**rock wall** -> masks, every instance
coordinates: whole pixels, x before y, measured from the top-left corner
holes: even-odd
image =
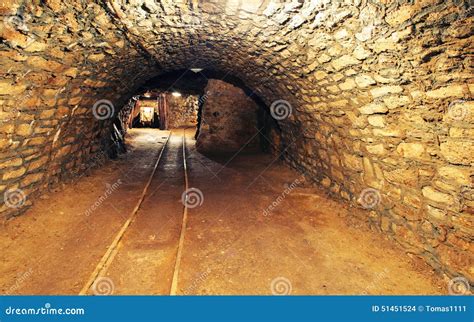
[[[474,202],[473,177],[473,75],[472,71],[473,11],[469,1],[418,0],[412,1],[294,1],[281,3],[274,1],[201,1],[194,7],[183,1],[151,1],[5,0],[0,3],[0,72],[0,192],[3,199],[0,210],[1,215],[19,214],[44,189],[88,166],[106,143],[112,117],[147,79],[169,71],[186,68],[212,68],[241,78],[270,108],[281,129],[281,152],[290,164],[325,187],[335,196],[367,210],[367,220],[398,242],[410,252],[424,258],[438,270],[452,276],[463,275],[474,281],[473,260]]]
[[[198,151],[209,154],[229,153],[258,151],[259,145],[259,136],[257,120],[257,113],[258,107],[256,103],[245,94],[243,90],[229,83],[220,80],[210,79],[203,95],[201,99],[202,103],[201,118],[199,126],[196,147]]]
[[[20,214],[29,206],[37,195],[62,180],[85,173],[87,169],[97,165],[96,159],[103,157],[105,151],[109,150],[112,118],[118,111],[118,107],[129,98],[123,95],[133,92],[133,79],[123,80],[120,75],[126,70],[138,73],[150,64],[138,47],[129,43],[119,27],[114,24],[104,8],[95,3],[52,1],[20,1],[9,0],[0,2],[0,36],[2,40],[0,47],[0,194],[1,198],[0,213],[3,217]],[[138,66],[134,60],[140,61],[143,66]]]
[[[169,105],[169,125],[171,129],[175,128],[186,127],[196,127],[197,123],[198,105],[198,95],[184,95],[184,94],[180,97],[176,97],[171,94],[165,95]]]

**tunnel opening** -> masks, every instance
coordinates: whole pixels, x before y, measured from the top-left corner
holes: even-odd
[[[115,128],[119,123],[122,136],[131,128],[158,128],[162,130],[168,130],[182,128],[195,128],[196,147],[202,153],[209,155],[224,156],[239,152],[243,153],[274,152],[278,150],[272,142],[271,135],[280,135],[281,130],[263,100],[238,77],[219,71],[208,69],[201,69],[197,70],[188,69],[173,71],[154,77],[146,82],[138,91],[139,95],[134,95],[123,107],[113,124],[112,133],[116,132]]]

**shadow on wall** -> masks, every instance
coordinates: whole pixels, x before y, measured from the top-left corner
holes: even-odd
[[[198,131],[196,135],[196,147],[199,152],[210,155],[229,154],[238,152],[251,153],[268,150],[267,147],[269,138],[262,137],[267,136],[269,121],[265,122],[265,110],[253,99],[244,92],[244,90],[232,84],[216,79],[210,79],[205,89],[204,93],[199,100],[200,105]]]

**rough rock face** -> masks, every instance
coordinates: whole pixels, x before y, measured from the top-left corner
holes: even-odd
[[[290,164],[328,189],[334,196],[368,209],[367,216],[372,223],[411,252],[424,257],[433,267],[452,276],[463,274],[473,282],[474,189],[473,185],[474,117],[472,60],[473,20],[468,1],[417,0],[413,1],[295,1],[280,3],[273,1],[201,1],[193,6],[184,1],[151,1],[5,0],[0,3],[1,25],[0,61],[2,77],[0,81],[0,193],[5,202],[1,204],[0,213],[4,215],[20,214],[41,190],[89,167],[106,144],[112,116],[147,78],[172,70],[199,67],[218,69],[240,78],[270,106],[274,103],[292,113],[278,114],[285,156]]]
[[[239,151],[257,151],[259,147],[259,136],[257,120],[257,113],[258,107],[256,103],[245,94],[243,90],[228,83],[218,80],[210,79],[204,93],[201,99],[202,105],[201,119],[196,143],[196,147],[200,152],[213,154],[222,153],[235,153]]]
[[[167,94],[166,98],[168,102],[169,110],[169,124],[170,128],[189,127],[195,127],[197,123],[198,105],[198,95],[184,95],[180,97],[175,97],[171,94]]]

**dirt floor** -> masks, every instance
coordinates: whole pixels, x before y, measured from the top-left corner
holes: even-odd
[[[420,259],[410,257],[382,235],[361,225],[354,226],[351,219],[357,210],[330,199],[317,189],[303,182],[303,178],[270,155],[260,154],[208,158],[195,150],[192,131],[187,130],[186,145],[189,186],[203,194],[195,207],[189,207],[187,227],[185,231],[177,294],[447,294],[446,284]],[[91,171],[55,192],[45,192],[23,216],[6,221],[0,231],[0,292],[4,294],[78,294],[87,281],[137,203],[169,132],[150,129],[133,129],[128,135],[129,152],[116,161],[111,161],[102,167]],[[104,275],[108,283],[105,288],[91,289],[88,294],[169,294],[174,269],[183,213],[182,193],[185,189],[182,150],[184,130],[174,130],[137,216],[125,233],[114,258]]]

